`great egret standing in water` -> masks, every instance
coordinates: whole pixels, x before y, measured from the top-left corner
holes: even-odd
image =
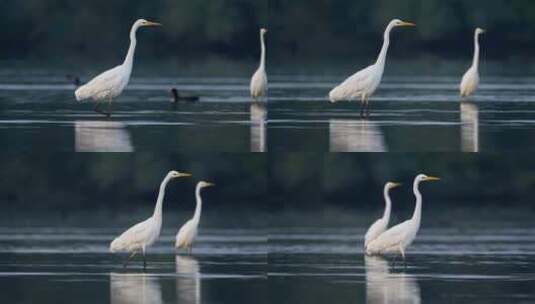
[[[261,53],[260,63],[259,67],[252,77],[250,85],[250,92],[252,97],[256,101],[262,98],[266,95],[268,87],[268,81],[265,66],[266,57],[265,34],[267,33],[267,29],[263,28],[260,31]]]
[[[398,183],[389,182],[385,185],[383,193],[385,201],[386,206],[384,212],[383,217],[377,220],[368,230],[365,236],[365,241],[364,248],[366,249],[369,243],[375,239],[381,234],[387,230],[389,222],[391,211],[391,201],[389,193],[391,189],[401,186],[400,182]]]
[[[369,243],[366,249],[366,254],[371,255],[380,255],[399,252],[405,260],[405,250],[414,240],[419,229],[421,220],[422,198],[419,188],[420,183],[424,181],[431,181],[440,180],[439,178],[427,176],[422,173],[415,178],[413,186],[413,191],[416,198],[416,204],[412,218],[389,229],[380,235],[374,240]]]
[[[127,252],[131,254],[124,264],[125,268],[128,264],[128,262],[139,252],[143,253],[144,268],[146,268],[146,262],[145,255],[147,248],[153,244],[158,238],[160,234],[162,223],[162,206],[165,195],[165,190],[168,183],[175,178],[186,177],[190,177],[192,174],[174,171],[170,171],[161,183],[158,196],[153,215],[148,219],[133,226],[111,242],[110,249],[111,253],[120,252]]]
[[[104,72],[91,80],[86,84],[78,88],[75,92],[76,100],[80,101],[91,98],[96,102],[95,111],[102,114],[109,116],[111,115],[111,103],[113,99],[119,96],[128,84],[129,82],[133,66],[135,50],[137,42],[136,35],[137,31],[140,27],[161,26],[161,23],[151,22],[143,19],[139,19],[132,26],[130,34],[130,46],[123,64]],[[108,100],[108,112],[102,111],[99,107],[99,102],[103,100]]]
[[[467,97],[474,93],[477,89],[480,80],[478,68],[479,66],[480,49],[479,40],[479,36],[486,31],[480,28],[476,28],[474,36],[474,53],[472,66],[468,70],[464,75],[461,82],[460,87],[460,93],[461,97]]]
[[[186,248],[191,255],[193,244],[197,235],[198,227],[200,221],[202,205],[201,192],[202,189],[208,187],[215,186],[215,184],[203,181],[202,181],[197,184],[196,189],[196,207],[195,212],[193,218],[186,222],[179,230],[176,236],[175,248],[178,249]]]
[[[415,26],[415,24],[397,19],[393,19],[388,25],[385,31],[383,45],[376,63],[358,72],[347,79],[341,84],[334,88],[329,94],[329,98],[332,103],[339,101],[350,100],[361,100],[361,116],[365,116],[365,109],[367,113],[369,117],[369,98],[374,93],[381,82],[385,66],[387,54],[390,42],[390,33],[393,28],[407,26]]]

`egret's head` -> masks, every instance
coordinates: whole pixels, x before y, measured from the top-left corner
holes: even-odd
[[[415,24],[410,22],[406,22],[399,19],[395,19],[391,21],[390,24],[393,27],[414,27],[417,25]]]
[[[143,27],[158,26],[162,26],[162,24],[155,22],[148,21],[144,19],[138,19],[134,25],[137,27]]]
[[[402,185],[401,183],[393,182],[388,182],[385,186],[385,188],[386,190],[390,190],[401,186]]]
[[[478,27],[477,29],[476,27],[476,34],[478,35],[482,34],[486,32],[484,29]]]
[[[176,171],[170,171],[168,175],[169,177],[174,178],[189,177],[193,176],[189,173],[185,173]]]
[[[201,189],[203,188],[212,187],[216,185],[214,184],[209,182],[203,181],[202,181],[198,183],[198,187]]]
[[[261,34],[263,35],[267,33],[269,31],[265,28],[261,28],[260,31]]]
[[[427,181],[437,181],[441,179],[437,177],[428,176],[424,174],[421,174],[416,177],[416,181],[420,182]]]

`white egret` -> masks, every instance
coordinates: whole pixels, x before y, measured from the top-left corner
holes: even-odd
[[[111,115],[110,109],[112,100],[120,95],[129,82],[133,66],[135,50],[137,42],[136,35],[137,31],[140,27],[161,26],[161,23],[151,22],[143,19],[139,19],[132,26],[130,34],[130,46],[124,62],[120,65],[101,74],[94,78],[86,84],[78,88],[75,92],[76,101],[80,101],[91,98],[96,102],[95,111],[102,114],[109,116]],[[105,112],[99,109],[99,102],[103,100],[108,100],[108,112]]]
[[[479,66],[480,49],[479,40],[479,35],[480,35],[486,32],[480,28],[476,28],[474,36],[474,53],[472,66],[468,70],[464,75],[461,82],[460,87],[460,93],[461,97],[467,97],[474,93],[477,89],[480,80],[478,68]]]
[[[361,100],[361,116],[365,115],[365,109],[367,109],[367,113],[369,116],[369,98],[375,92],[381,81],[385,66],[387,54],[390,42],[390,33],[393,28],[407,26],[415,26],[415,24],[397,19],[393,19],[388,25],[384,33],[384,40],[383,45],[376,63],[356,73],[347,79],[341,84],[330,91],[329,98],[332,103],[339,101]]]
[[[405,260],[405,250],[414,240],[419,229],[421,220],[422,198],[419,188],[420,183],[424,181],[431,181],[440,180],[439,178],[427,176],[422,173],[415,178],[413,186],[413,191],[416,198],[416,204],[412,218],[387,230],[374,240],[369,243],[366,249],[366,254],[371,255],[379,255],[399,252]]]
[[[131,254],[123,266],[126,267],[128,263],[136,254],[140,252],[143,254],[144,268],[146,268],[146,262],[145,255],[147,248],[153,244],[158,238],[160,234],[162,223],[162,207],[167,184],[173,179],[183,177],[190,177],[192,174],[174,171],[170,171],[161,183],[158,196],[153,215],[148,219],[133,226],[111,242],[110,246],[110,250],[112,253],[121,252],[127,252]]]
[[[197,184],[196,189],[196,207],[195,212],[193,218],[186,222],[179,230],[176,236],[175,248],[179,249],[186,248],[191,255],[193,244],[197,235],[198,227],[200,220],[202,207],[201,190],[207,187],[215,186],[215,184],[203,181],[202,181]]]
[[[390,190],[402,185],[399,183],[389,182],[385,184],[383,193],[385,202],[385,208],[384,213],[382,218],[378,219],[375,223],[371,225],[367,232],[365,236],[365,241],[364,248],[366,249],[369,243],[377,238],[381,234],[386,231],[390,220],[391,208],[391,199],[389,194]]]
[[[267,33],[267,29],[264,28],[260,29],[261,55],[260,63],[259,67],[252,77],[250,85],[250,91],[252,98],[256,101],[262,98],[266,95],[268,87],[268,81],[265,66],[266,57],[265,34]]]

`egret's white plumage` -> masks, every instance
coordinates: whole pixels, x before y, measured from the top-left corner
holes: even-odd
[[[267,29],[263,28],[260,31],[261,53],[260,63],[259,67],[252,77],[250,85],[250,92],[251,96],[255,101],[260,99],[266,96],[267,91],[268,87],[268,81],[265,66],[266,57],[265,34],[267,33]]]
[[[398,19],[393,19],[388,25],[384,33],[384,40],[383,45],[376,63],[356,73],[347,79],[341,84],[330,91],[329,98],[331,102],[357,100],[361,100],[362,107],[361,110],[361,116],[365,115],[364,114],[365,107],[367,107],[369,112],[368,98],[375,92],[381,81],[385,66],[387,54],[390,42],[390,33],[393,28],[403,26],[415,26],[415,24],[403,21]]]
[[[78,102],[87,99],[93,99],[96,103],[95,111],[108,115],[110,114],[108,109],[108,113],[102,112],[98,107],[99,102],[103,100],[108,100],[110,104],[112,100],[120,95],[129,83],[130,78],[133,66],[134,56],[137,43],[136,35],[137,31],[140,27],[155,26],[160,26],[161,24],[142,19],[138,19],[132,26],[130,34],[130,46],[124,62],[118,66],[102,73],[94,78],[86,84],[78,88],[75,92],[75,96]]]
[[[390,220],[391,208],[391,199],[389,193],[391,189],[395,188],[400,186],[402,184],[398,183],[389,182],[385,184],[383,193],[385,201],[385,209],[382,218],[378,219],[376,222],[371,225],[367,232],[365,236],[365,242],[364,246],[365,250],[370,242],[374,240],[381,234],[386,231]]]
[[[153,215],[148,219],[133,226],[127,230],[111,242],[110,246],[110,250],[112,253],[119,252],[126,252],[131,253],[131,255],[125,264],[125,268],[130,259],[136,254],[141,252],[145,258],[146,248],[150,246],[159,238],[162,224],[162,207],[167,184],[172,180],[176,178],[192,176],[190,174],[174,171],[170,171],[161,183],[158,196]],[[144,257],[144,265],[146,264]]]
[[[175,249],[181,249],[186,248],[191,254],[192,247],[194,242],[197,235],[198,227],[200,220],[202,207],[201,190],[204,188],[214,186],[214,184],[202,181],[197,184],[196,189],[196,207],[195,212],[193,218],[186,222],[179,230],[176,236]]]
[[[420,182],[427,181],[439,180],[439,178],[431,177],[421,174],[416,177],[414,181],[413,188],[414,194],[416,198],[416,204],[412,218],[387,230],[374,240],[369,243],[366,249],[366,254],[371,255],[379,255],[399,252],[405,259],[405,250],[414,240],[419,229],[421,220],[422,196],[419,190]]]
[[[479,36],[485,32],[482,28],[476,28],[474,36],[474,52],[472,65],[464,75],[461,82],[460,87],[460,93],[461,97],[467,97],[473,94],[477,89],[480,80],[478,67],[479,67],[480,48],[479,41]]]

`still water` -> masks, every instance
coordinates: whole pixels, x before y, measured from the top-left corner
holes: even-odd
[[[292,228],[288,229],[277,229],[271,234],[268,265],[269,288],[273,303],[365,303],[373,304],[386,303],[534,303],[535,297],[533,287],[535,283],[535,230],[531,229],[443,229],[423,229],[413,246],[409,250],[406,265],[391,258],[363,257],[361,247],[365,230],[343,229]]]
[[[329,91],[343,76],[322,76],[271,75],[270,80],[270,101],[266,104],[251,103],[248,93],[248,78],[202,78],[196,77],[134,78],[125,92],[113,105],[114,114],[111,120],[93,112],[93,103],[77,103],[73,98],[74,85],[67,83],[64,76],[58,73],[49,76],[48,72],[21,74],[0,73],[0,138],[8,144],[6,150],[23,151],[39,150],[64,151],[168,151],[193,152],[197,151],[254,152],[278,151],[363,152],[460,151],[468,152],[509,151],[532,149],[526,143],[535,140],[535,79],[523,77],[487,77],[477,95],[467,102],[459,103],[457,88],[458,77],[409,77],[391,76],[386,78],[372,102],[372,116],[364,121],[359,116],[359,105],[355,103],[328,104],[326,97]],[[184,94],[200,96],[200,103],[171,104],[169,90],[173,86]]]
[[[2,302],[9,303],[178,303],[268,303],[266,281],[266,234],[262,232],[234,229],[204,229],[192,256],[176,255],[173,249],[174,231],[165,231],[161,239],[150,251],[147,270],[143,272],[141,259],[135,259],[126,270],[122,266],[125,257],[108,254],[108,244],[120,231],[115,229],[63,228],[40,227],[20,229],[0,228],[0,283],[2,287]]]
[[[162,237],[149,252],[147,270],[143,272],[141,259],[136,259],[126,270],[121,267],[125,257],[109,254],[106,246],[121,229],[64,227],[43,227],[29,228],[0,227],[0,283],[2,287],[2,299],[7,303],[155,303],[417,303],[533,303],[535,299],[535,230],[524,226],[503,228],[423,228],[414,246],[409,249],[406,264],[394,263],[392,258],[364,257],[360,248],[365,230],[353,228],[279,227],[268,229],[201,229],[199,240],[192,256],[176,255],[172,248],[174,231],[164,230]]]

